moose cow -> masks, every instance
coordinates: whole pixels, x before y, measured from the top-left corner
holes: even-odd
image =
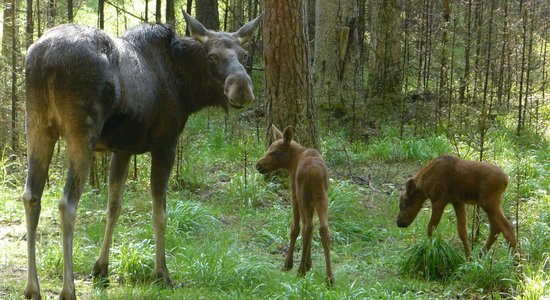
[[[484,162],[469,161],[446,154],[436,158],[407,182],[405,191],[401,194],[399,207],[400,211],[397,220],[397,227],[408,227],[416,217],[428,197],[432,202],[432,212],[428,227],[428,236],[431,236],[434,229],[439,223],[445,207],[450,202],[453,206],[456,214],[458,234],[463,244],[466,256],[470,258],[470,251],[467,236],[465,204],[479,205],[487,214],[490,224],[490,233],[481,253],[485,253],[490,248],[501,231],[512,249],[516,247],[516,239],[513,228],[501,209],[502,196],[508,184],[508,177],[502,169],[495,165]]]
[[[293,266],[293,256],[296,240],[300,232],[300,221],[302,225],[302,253],[301,260],[298,270],[298,274],[303,276],[312,266],[311,255],[312,225],[314,212],[317,211],[320,224],[320,235],[324,251],[326,266],[327,281],[329,285],[333,284],[334,278],[331,267],[330,252],[330,233],[328,225],[328,171],[325,163],[320,154],[317,150],[304,147],[293,140],[293,131],[291,127],[287,127],[282,134],[273,124],[270,129],[275,140],[270,146],[265,154],[256,164],[256,168],[260,173],[265,174],[280,169],[286,169],[290,175],[292,190],[291,200],[293,213],[290,237],[290,243],[283,270],[290,270]]]
[[[241,64],[248,58],[242,47],[251,39],[260,17],[246,24],[235,33],[215,32],[208,30],[199,22],[184,12],[184,16],[193,38],[177,37],[170,25],[144,24],[129,30],[119,38],[112,37],[99,29],[71,24],[59,26],[47,32],[29,48],[26,58],[26,114],[28,176],[23,198],[26,213],[28,256],[28,281],[24,294],[26,298],[41,298],[36,267],[36,232],[41,206],[41,199],[54,147],[60,136],[66,140],[68,171],[66,183],[58,207],[60,211],[63,246],[63,284],[60,294],[60,299],[75,299],[72,247],[77,206],[87,179],[94,151],[108,151],[112,153],[110,165],[107,225],[101,250],[91,275],[108,282],[108,256],[114,228],[121,211],[122,195],[131,155],[151,152],[151,190],[153,201],[153,224],[156,246],[154,274],[161,283],[170,286],[171,282],[165,260],[166,190],[174,159],[177,140],[189,116],[204,107],[215,106],[240,108],[254,100],[252,81]]]

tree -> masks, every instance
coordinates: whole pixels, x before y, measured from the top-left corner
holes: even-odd
[[[174,0],[166,0],[166,22],[169,23],[174,24],[174,26],[176,21],[175,14],[175,5]],[[198,1],[201,2],[203,1]]]
[[[17,111],[17,89],[18,85],[17,81],[18,63],[19,59],[18,55],[19,51],[18,46],[18,21],[17,23],[19,4],[19,0],[4,0],[4,7],[3,31],[2,40],[2,50],[1,48],[2,62],[0,65],[3,76],[7,76],[3,80],[3,85],[5,85],[4,91],[10,90],[10,93],[4,92],[3,96],[5,105],[11,107],[10,131],[12,151],[16,151],[18,146]]]
[[[315,13],[315,40],[313,70],[313,83],[315,99],[318,104],[327,103],[329,107],[338,117],[346,113],[346,106],[353,106],[362,95],[361,71],[362,67],[358,27],[359,23],[359,0],[346,0],[344,1],[317,1]]]
[[[203,0],[201,1],[197,1],[196,6],[196,19],[202,23],[206,28],[218,31],[220,28],[219,16],[218,9],[218,0]]]
[[[383,106],[386,110],[389,108],[394,109],[398,107],[399,100],[401,96],[402,80],[402,76],[400,68],[400,45],[401,41],[400,26],[400,12],[397,0],[372,0],[371,26],[370,30],[371,38],[369,65],[369,96],[376,106]]]
[[[262,33],[265,82],[267,129],[271,123],[282,129],[291,124],[295,129],[299,142],[310,147],[320,148],[320,144],[317,130],[317,117],[312,90],[312,85],[309,73],[309,56],[308,52],[306,23],[304,16],[304,2],[288,0],[265,0]]]

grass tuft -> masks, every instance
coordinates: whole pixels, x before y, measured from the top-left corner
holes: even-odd
[[[407,274],[414,278],[419,278],[431,280],[441,280],[445,281],[451,277],[453,273],[460,265],[464,263],[465,259],[461,251],[456,250],[451,244],[446,241],[438,234],[434,234],[433,238],[427,238],[423,239],[418,243],[406,250],[401,266],[403,273]]]

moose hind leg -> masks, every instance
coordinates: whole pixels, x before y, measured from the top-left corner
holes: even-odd
[[[78,203],[84,188],[89,172],[92,159],[95,139],[89,134],[80,132],[66,137],[69,166],[67,178],[63,193],[58,205],[61,221],[63,245],[63,286],[60,295],[60,299],[76,299],[74,282],[73,263],[73,243],[74,229],[77,212]]]
[[[41,207],[41,200],[43,191],[47,177],[48,169],[58,135],[54,129],[27,123],[27,145],[28,175],[24,192],[22,198],[26,214],[28,262],[28,278],[26,287],[24,293],[25,297],[31,299],[39,299],[41,298],[36,266],[36,233]]]
[[[329,227],[328,220],[328,201],[325,197],[317,207],[317,212],[319,217],[320,227],[320,236],[324,252],[326,268],[327,279],[327,283],[331,286],[334,282],[334,276],[332,272],[331,262],[330,255],[330,246],[331,240]]]
[[[293,266],[293,258],[296,240],[299,235],[300,231],[300,214],[297,201],[295,195],[293,195],[292,200],[292,220],[290,236],[290,242],[285,261],[285,263],[282,270],[286,271],[291,270]]]
[[[108,215],[104,238],[99,256],[94,266],[92,274],[95,283],[96,283],[100,286],[104,286],[108,285],[108,274],[109,252],[116,223],[121,212],[122,202],[122,196],[125,182],[127,178],[129,163],[131,155],[127,153],[112,153],[110,165],[109,186],[109,195],[107,216]]]
[[[303,198],[300,198],[299,202],[300,206],[300,212],[302,219],[302,254],[300,264],[298,270],[298,275],[304,276],[308,269],[308,260],[311,267],[311,241],[312,243],[313,217],[314,209],[311,204],[311,202],[309,202]]]

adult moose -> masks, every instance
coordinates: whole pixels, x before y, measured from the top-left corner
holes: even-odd
[[[166,190],[174,159],[177,140],[189,116],[193,113],[207,106],[242,107],[254,99],[252,83],[242,64],[247,56],[242,46],[250,40],[259,18],[248,23],[234,33],[208,31],[199,21],[184,13],[186,22],[194,38],[178,38],[171,26],[145,24],[129,30],[119,38],[112,37],[98,29],[75,25],[62,25],[49,31],[29,48],[26,60],[26,91],[28,176],[23,197],[26,212],[28,256],[28,281],[24,294],[26,298],[41,298],[36,267],[35,249],[37,225],[41,208],[41,199],[55,143],[62,136],[66,141],[68,168],[67,180],[59,204],[63,245],[63,285],[60,295],[61,299],[75,299],[72,250],[73,246],[73,235],[78,203],[87,179],[94,150],[112,152],[109,181],[108,217],[105,234],[99,257],[95,264],[92,275],[105,281],[108,275],[108,256],[114,228],[121,210],[122,194],[131,155],[147,152],[151,152],[151,190],[153,201],[153,225],[156,243],[155,275],[163,284],[171,285],[165,259]]]
[[[482,253],[490,249],[501,231],[512,249],[516,247],[516,238],[512,226],[505,216],[501,208],[502,196],[508,184],[508,177],[502,169],[495,165],[484,162],[471,161],[458,158],[451,155],[445,154],[436,158],[407,182],[405,191],[401,195],[399,207],[400,211],[396,222],[398,227],[408,227],[416,217],[422,207],[424,202],[429,198],[432,204],[432,212],[428,227],[428,236],[431,236],[434,229],[440,222],[445,206],[450,203],[453,205],[457,219],[457,227],[459,236],[462,241],[466,256],[470,258],[470,251],[467,238],[466,217],[466,204],[479,205],[487,214],[490,224],[490,232]]]

